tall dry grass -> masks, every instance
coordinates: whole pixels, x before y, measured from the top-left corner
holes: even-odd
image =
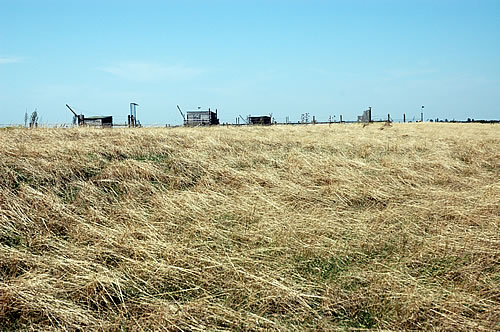
[[[499,330],[500,313],[500,175],[500,127],[495,125],[457,124],[401,124],[390,127],[349,125],[148,129],[76,129],[0,130],[0,329],[67,330],[161,330],[279,330],[368,328],[373,329],[418,329]]]

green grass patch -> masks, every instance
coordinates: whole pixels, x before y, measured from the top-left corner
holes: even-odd
[[[352,262],[351,258],[347,256],[334,256],[327,258],[317,257],[310,259],[304,260],[304,258],[298,258],[299,263],[298,270],[303,274],[309,276],[313,276],[319,278],[323,280],[331,280],[335,279],[342,273],[348,270]]]
[[[170,159],[170,156],[167,154],[160,153],[158,154],[149,154],[136,156],[132,156],[131,159],[133,159],[137,161],[147,161],[155,163],[162,163]]]

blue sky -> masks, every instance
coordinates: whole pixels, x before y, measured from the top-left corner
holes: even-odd
[[[297,1],[292,0],[234,1],[70,0],[0,0],[0,124],[22,123],[26,108],[30,112],[36,107],[43,123],[70,123],[72,118],[64,104],[69,104],[86,115],[113,115],[117,122],[125,122],[130,102],[138,102],[138,119],[145,124],[179,124],[182,120],[175,107],[178,103],[183,109],[218,108],[222,122],[233,122],[238,115],[273,114],[278,121],[299,120],[301,113],[309,112],[321,121],[342,114],[345,120],[352,120],[370,105],[375,117],[386,117],[389,112],[394,119],[419,117],[421,105],[425,105],[425,118],[500,119],[500,0],[450,1],[401,0]]]

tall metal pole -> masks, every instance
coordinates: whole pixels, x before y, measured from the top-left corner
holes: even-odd
[[[138,104],[136,103],[130,103],[130,109],[131,127],[136,127],[136,120],[137,122],[136,115],[136,106],[138,106]]]

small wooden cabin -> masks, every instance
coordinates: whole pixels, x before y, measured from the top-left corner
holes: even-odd
[[[372,122],[371,106],[368,109],[364,111],[362,115],[357,117],[357,121],[363,123],[368,123]]]
[[[271,125],[271,116],[249,116],[248,119],[248,124],[253,125]]]
[[[83,125],[85,126],[106,127],[112,127],[113,123],[112,116],[95,116],[91,117],[83,117]]]
[[[207,110],[199,110],[192,111],[187,111],[186,117],[184,121],[184,126],[191,126],[218,125],[219,121],[218,117],[217,110],[214,112],[209,109]]]

